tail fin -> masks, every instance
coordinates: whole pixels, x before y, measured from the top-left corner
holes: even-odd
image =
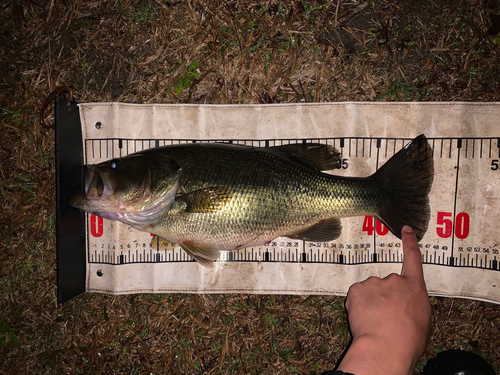
[[[401,238],[401,230],[404,225],[410,225],[416,234],[419,242],[424,235],[427,229],[430,217],[429,194],[433,180],[434,168],[432,154],[432,149],[424,135],[419,135],[391,158],[372,176],[378,183],[383,194],[383,198],[378,213],[378,219],[385,224],[394,235]]]

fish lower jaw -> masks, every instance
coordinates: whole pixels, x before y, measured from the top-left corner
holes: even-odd
[[[117,202],[114,206],[114,209],[108,207],[104,210],[97,210],[100,212],[93,212],[97,215],[110,220],[120,221],[139,229],[142,227],[149,225],[153,225],[159,222],[162,217],[169,208],[172,202],[168,200],[160,200],[146,207],[142,204],[132,205],[121,202]]]

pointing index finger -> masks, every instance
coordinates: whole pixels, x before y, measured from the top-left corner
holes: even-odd
[[[401,274],[401,276],[412,276],[417,277],[423,280],[423,269],[422,265],[421,254],[416,236],[411,227],[407,226],[402,227],[401,236],[403,244],[404,258]]]

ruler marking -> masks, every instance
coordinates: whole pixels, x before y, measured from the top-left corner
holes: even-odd
[[[464,158],[469,159],[488,157],[493,157],[492,151],[496,138],[500,157],[500,138],[490,137],[483,138],[454,138],[428,139],[431,143],[433,156],[439,153],[443,157],[448,140],[450,147],[447,158],[454,159],[453,150],[456,142],[457,153],[456,160],[455,190],[453,194],[453,212],[452,223],[451,256],[447,256],[444,251],[430,256],[426,251],[425,261],[435,264],[454,266],[465,266],[498,270],[499,261],[495,258],[491,257],[484,253],[477,253],[471,257],[469,253],[461,253],[462,247],[458,248],[460,253],[455,252],[455,231],[458,226],[456,222],[456,215],[460,207],[458,200],[460,194],[458,190],[460,179],[460,168]],[[270,262],[283,261],[287,262],[298,261],[326,263],[355,264],[374,262],[401,262],[401,255],[398,249],[394,252],[385,252],[382,248],[377,249],[377,234],[374,230],[373,252],[369,249],[351,252],[346,255],[336,253],[334,249],[311,248],[308,253],[303,242],[302,260],[296,248],[297,257],[290,253],[290,249],[286,250],[289,255],[285,254],[283,249],[277,252],[275,248],[260,252],[256,258],[252,251],[252,261],[262,260]],[[149,254],[145,248],[141,253],[130,253],[126,255],[107,250],[90,249],[90,229],[90,217],[86,218],[88,253],[87,258],[90,263],[120,264],[146,262],[193,261],[187,254],[179,249],[160,252],[159,242],[150,245]],[[118,138],[111,139],[96,139],[86,140],[85,152],[85,161],[91,156],[95,159],[98,153],[101,160],[104,155],[128,154],[131,148],[138,149],[148,147],[159,147],[166,144],[178,144],[187,142],[191,140],[130,140]],[[371,138],[354,137],[349,139],[349,150],[356,146],[356,156],[372,157],[373,139],[377,140],[376,171],[381,163],[380,147],[385,140],[385,159],[389,156],[391,147],[395,155],[400,140],[402,148],[407,140],[403,138]],[[285,144],[314,141],[302,139],[303,140],[276,140],[258,141],[260,146],[264,143],[271,144]],[[317,141],[336,144],[339,139],[342,155],[345,147],[345,138],[318,138]],[[247,253],[243,254],[229,252],[227,261],[236,261],[247,257]],[[235,141],[240,144],[248,144],[249,140]],[[441,142],[439,152],[437,148],[437,141]],[[460,155],[462,147],[465,155]],[[365,151],[366,142],[370,143]],[[357,149],[362,146],[361,154]],[[201,140],[198,142],[213,142]],[[376,223],[374,219],[374,228]]]
[[[457,203],[458,191],[459,170],[460,166],[460,150],[462,145],[461,138],[457,139],[457,159],[456,170],[455,189],[454,193],[453,212],[452,231],[451,242],[452,240],[451,247],[451,255],[453,258],[454,252],[455,232],[456,222],[455,218],[456,218]],[[450,148],[450,155],[451,153],[451,146]]]
[[[373,226],[374,229],[373,234],[373,256],[372,256],[376,263],[377,256],[376,258],[377,245],[376,238],[377,240],[376,233],[376,220],[373,216],[372,218]],[[376,171],[378,171],[379,167],[379,154],[381,143],[381,139],[377,137],[376,144],[377,149],[376,158]]]

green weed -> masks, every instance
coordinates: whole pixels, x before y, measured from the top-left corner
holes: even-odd
[[[18,346],[21,344],[18,338],[15,337],[14,332],[11,328],[9,324],[6,322],[2,322],[0,328],[0,347],[4,348],[9,344],[13,346]]]
[[[200,78],[200,72],[198,71],[199,65],[199,61],[192,61],[189,65],[183,74],[175,79],[173,84],[174,92],[179,96],[186,88],[190,88],[196,80]]]

